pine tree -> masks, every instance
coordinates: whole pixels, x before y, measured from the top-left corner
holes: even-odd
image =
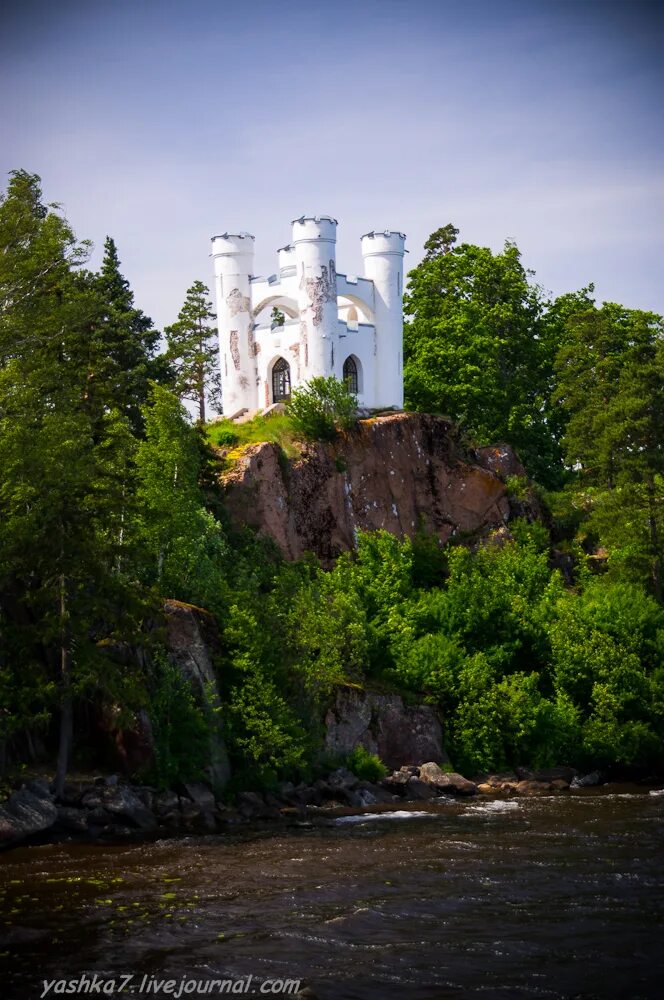
[[[0,206],[0,574],[0,605],[4,636],[11,651],[13,680],[9,685],[9,719],[18,707],[18,726],[43,718],[44,702],[60,710],[60,735],[56,787],[62,790],[71,751],[74,698],[95,687],[117,692],[122,679],[101,651],[98,640],[121,632],[126,639],[135,607],[131,578],[124,571],[133,547],[125,529],[131,492],[133,439],[125,416],[104,404],[90,387],[104,363],[97,331],[101,307],[93,279],[72,269],[84,262],[88,246],[78,243],[67,222],[51,207],[42,204],[38,177],[17,171]]]
[[[221,376],[219,364],[219,351],[216,328],[208,322],[215,318],[211,303],[208,299],[209,289],[198,279],[187,291],[185,301],[179,313],[177,322],[165,329],[168,345],[167,357],[175,371],[175,391],[179,398],[193,401],[197,404],[199,421],[204,424],[206,417],[206,400],[217,410],[221,410]]]
[[[135,306],[133,293],[126,278],[122,275],[116,245],[112,238],[106,237],[103,263],[96,280],[96,287],[104,305],[98,332],[103,342],[109,369],[105,374],[104,384],[115,405],[128,416],[134,429],[140,433],[142,426],[141,408],[146,404],[148,397],[148,385],[151,380],[168,383],[171,377],[164,356],[157,353],[161,336],[154,327],[151,319]]]

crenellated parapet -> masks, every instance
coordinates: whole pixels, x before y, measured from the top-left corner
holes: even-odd
[[[289,395],[292,388],[318,375],[345,378],[357,394],[359,404],[368,407],[401,407],[403,403],[402,368],[404,234],[394,231],[371,232],[362,237],[364,277],[336,272],[336,219],[330,216],[302,216],[292,221],[292,240],[278,250],[278,272],[264,279],[253,274],[254,238],[250,233],[223,234],[212,239],[212,254],[215,266],[224,414],[232,416],[240,411],[259,411]]]

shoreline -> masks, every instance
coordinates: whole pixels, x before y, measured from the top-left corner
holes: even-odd
[[[61,799],[55,800],[46,778],[28,780],[0,805],[0,850],[9,851],[21,847],[55,844],[128,844],[188,836],[218,835],[250,830],[311,828],[323,821],[420,809],[427,812],[472,802],[512,801],[524,798],[595,794],[636,794],[663,791],[664,777],[656,775],[638,778],[621,775],[609,776],[598,770],[581,776],[571,768],[552,768],[542,772],[519,769],[515,772],[481,775],[474,782],[458,774],[443,772],[435,763],[405,766],[378,782],[363,781],[343,767],[309,784],[283,782],[273,792],[240,791],[232,805],[215,797],[210,787],[200,782],[188,783],[176,791],[162,791],[125,781],[114,775],[98,775],[88,780],[68,783]]]

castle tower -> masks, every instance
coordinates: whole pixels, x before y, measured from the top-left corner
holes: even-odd
[[[405,233],[387,230],[382,232],[371,232],[363,236],[361,242],[365,277],[374,282],[374,309],[376,333],[375,376],[375,406],[403,406],[403,260],[405,252]]]
[[[300,356],[302,364],[302,380],[306,381],[314,376],[325,376],[334,371],[338,336],[337,286],[336,271],[336,220],[328,216],[302,217],[293,221],[293,243],[296,268],[300,317]]]
[[[222,382],[222,399],[224,415],[230,416],[244,408],[251,410],[256,409],[256,389],[257,375],[250,279],[253,272],[254,238],[250,233],[224,234],[212,238],[212,254],[215,266],[216,289]]]

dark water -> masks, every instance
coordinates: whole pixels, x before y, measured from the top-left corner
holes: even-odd
[[[155,974],[202,979],[213,977],[299,978],[322,1000],[370,1000],[462,997],[631,998],[663,996],[664,914],[664,796],[609,786],[606,790],[515,801],[438,804],[377,818],[366,816],[293,831],[273,830],[235,837],[188,838],[134,846],[48,846],[20,849],[0,857],[0,928],[4,929],[2,997],[41,997],[43,979],[72,978],[85,971],[107,976]]]

